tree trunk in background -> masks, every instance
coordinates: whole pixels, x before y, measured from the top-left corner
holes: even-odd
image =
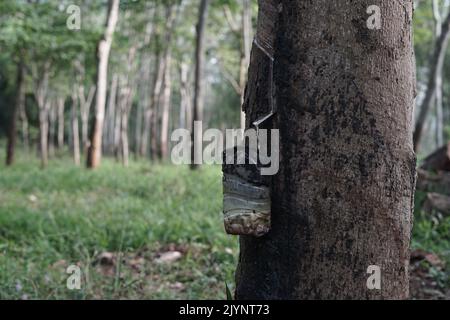
[[[191,142],[192,140],[191,155],[192,159],[190,169],[195,169],[199,166],[193,162],[195,158],[201,159],[202,148],[195,148],[194,145],[201,146],[202,144],[202,137],[200,134],[196,136],[194,134],[194,121],[203,121],[203,74],[205,50],[204,49],[204,40],[205,26],[209,0],[201,0],[198,15],[198,21],[196,27],[195,71],[194,88],[194,99],[192,119],[191,130]],[[197,155],[193,154],[197,151]]]
[[[129,149],[128,128],[129,116],[132,106],[134,95],[135,90],[135,86],[134,75],[136,71],[135,64],[135,60],[137,49],[137,45],[132,45],[129,49],[126,62],[127,66],[126,74],[123,78],[123,83],[121,87],[120,111],[121,111],[120,139],[121,156],[122,162],[124,166],[128,166],[129,162]]]
[[[443,103],[443,66],[436,72],[436,92],[435,96],[436,110],[436,139],[437,147],[443,146],[444,140],[444,126]],[[435,24],[435,32],[436,42],[442,34],[442,19],[438,0],[433,0],[432,3],[433,13]]]
[[[96,89],[94,85],[90,87],[87,97],[85,95],[85,89],[83,84],[80,84],[78,90],[79,100],[81,119],[82,137],[82,141],[83,153],[86,154],[89,147],[88,131],[89,115],[90,110],[95,93]]]
[[[122,98],[120,94],[122,90],[120,83],[117,90],[118,92],[116,111],[115,114],[114,122],[113,141],[113,153],[115,156],[117,161],[118,158],[119,160],[120,154],[120,139],[121,129],[120,131],[121,125],[121,117],[122,101],[121,103]]]
[[[118,79],[118,74],[113,74],[110,88],[108,104],[106,119],[106,130],[103,136],[103,140],[105,145],[105,149],[111,154],[115,153],[114,152],[114,142],[115,124],[117,95]]]
[[[78,112],[78,94],[74,88],[72,95],[72,110],[71,114],[72,140],[73,153],[74,161],[75,165],[80,165],[80,146],[79,133]]]
[[[164,89],[162,95],[162,109],[161,132],[161,145],[160,147],[161,157],[164,161],[168,159],[168,148],[169,120],[171,100],[171,90],[172,86],[171,75],[171,54],[169,49],[168,56],[166,62],[165,68],[164,83]]]
[[[48,139],[49,143],[48,148],[49,146],[49,155],[50,157],[54,157],[55,153],[55,149],[56,131],[56,121],[57,117],[56,116],[56,111],[57,106],[51,101],[50,100],[49,111],[49,135]]]
[[[141,55],[139,73],[139,99],[136,112],[135,119],[135,143],[134,152],[136,157],[141,156],[141,151],[143,128],[143,120],[145,107],[148,106],[149,100],[149,95],[147,89],[149,85],[150,77],[149,73],[150,67],[149,58],[146,54]]]
[[[135,118],[135,137],[134,152],[136,159],[141,155],[141,151],[143,128],[145,109],[149,104],[149,95],[148,88],[150,85],[151,56],[147,49],[151,42],[154,31],[155,17],[156,17],[154,8],[150,8],[147,16],[153,16],[153,19],[149,21],[146,27],[144,40],[139,46],[139,50],[141,50],[140,59],[138,84],[139,98]]]
[[[159,114],[158,110],[159,104],[159,99],[162,88],[164,76],[164,71],[166,59],[163,59],[160,64],[155,81],[155,84],[151,100],[151,109],[148,114],[150,118],[149,125],[150,123],[150,156],[152,160],[156,160],[158,157],[158,124]]]
[[[60,96],[57,100],[57,110],[58,124],[57,145],[59,150],[61,151],[64,147],[64,116],[65,98],[61,97]]]
[[[132,97],[131,88],[127,87],[126,90],[127,91],[123,96],[123,100],[124,100],[121,104],[121,116],[120,137],[120,141],[121,159],[124,166],[129,166],[129,149],[128,130],[128,126],[129,114],[131,107],[132,101]]]
[[[51,63],[47,60],[39,72],[35,69],[34,77],[35,83],[35,96],[39,111],[39,148],[41,160],[41,164],[42,168],[46,167],[48,163],[48,123],[49,119],[48,115],[50,107],[50,102],[48,97],[49,75]]]
[[[152,109],[149,102],[144,111],[143,128],[142,132],[142,136],[140,140],[140,148],[139,153],[141,157],[145,157],[147,155],[148,149],[148,145],[150,134],[151,129]]]
[[[28,122],[28,118],[26,112],[25,94],[23,94],[23,98],[24,102],[23,104],[20,104],[19,113],[19,118],[21,123],[22,139],[25,151],[27,154],[29,151],[29,133],[28,126],[29,128]]]
[[[142,136],[141,147],[141,156],[146,156],[148,149],[148,143],[151,138],[152,159],[154,157],[154,153],[156,150],[155,142],[156,138],[156,128],[157,118],[156,111],[157,99],[161,91],[162,84],[164,73],[164,58],[163,60],[160,53],[155,60],[155,71],[156,69],[155,76],[153,82],[153,87],[151,93],[150,101],[145,111],[144,128]]]
[[[119,0],[109,0],[109,6],[105,32],[97,47],[97,57],[98,61],[97,74],[97,89],[95,103],[95,113],[90,140],[90,144],[87,159],[87,168],[95,168],[100,165],[102,148],[102,134],[105,109],[107,86],[107,74],[109,55],[113,38],[114,31],[118,20],[119,8]]]
[[[13,165],[16,146],[17,134],[17,121],[18,115],[21,109],[24,108],[25,102],[24,78],[25,74],[25,67],[21,58],[17,68],[16,89],[15,96],[15,100],[13,106],[12,105],[13,110],[12,110],[10,123],[7,140],[6,166]]]
[[[408,297],[409,279],[408,275],[409,249],[415,180],[415,159],[411,137],[414,94],[412,32],[412,2],[379,1],[383,18],[383,30],[368,30],[366,10],[373,2],[345,0],[290,1],[260,0],[257,36],[258,43],[274,56],[274,99],[279,111],[272,124],[280,129],[280,171],[272,178],[272,230],[265,236],[258,238],[242,236],[239,241],[241,250],[236,275],[236,299],[403,299]],[[269,60],[261,49],[253,46],[245,105],[248,124],[270,111]],[[381,268],[381,290],[369,290],[367,269],[371,264]]]
[[[420,107],[420,111],[417,119],[413,138],[414,144],[414,150],[417,152],[419,148],[422,137],[427,116],[436,96],[436,80],[439,74],[439,70],[442,70],[444,62],[446,50],[448,45],[450,34],[450,12],[441,26],[441,35],[437,40],[431,62],[430,72],[425,97]]]
[[[189,128],[192,121],[190,116],[192,108],[191,97],[189,87],[189,81],[188,77],[189,73],[189,67],[186,63],[182,62],[180,68],[180,107],[179,128]]]
[[[49,112],[51,105],[48,99],[44,103],[44,107],[39,108],[39,122],[40,144],[40,148],[41,164],[42,168],[47,167],[48,163],[49,151],[48,142],[49,142],[48,138],[49,128]]]
[[[247,72],[250,60],[250,56],[252,37],[252,19],[251,4],[251,0],[243,0],[242,19],[242,38],[240,66],[239,84],[240,88],[240,98],[241,108],[244,103],[245,92],[245,88],[247,80]],[[241,109],[241,128],[245,128],[245,112]]]

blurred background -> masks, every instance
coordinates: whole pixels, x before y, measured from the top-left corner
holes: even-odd
[[[0,2],[0,171],[0,299],[7,299],[170,299],[226,299],[226,286],[232,291],[238,252],[238,238],[224,234],[222,220],[222,186],[221,169],[217,166],[190,167],[173,165],[170,161],[171,133],[178,128],[190,129],[193,120],[203,120],[203,128],[240,128],[242,120],[240,108],[244,93],[251,45],[256,26],[257,0],[143,0],[99,1],[13,0]],[[447,47],[450,36],[450,0],[417,0],[414,22],[417,73],[417,91],[414,140],[420,166],[416,203],[411,262],[411,293],[413,299],[450,299],[450,223],[450,153],[447,146],[450,136],[450,53]],[[69,265],[77,265],[81,271],[81,289],[69,290],[66,285]]]

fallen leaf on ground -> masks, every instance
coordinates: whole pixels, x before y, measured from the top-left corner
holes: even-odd
[[[154,261],[157,263],[170,263],[174,262],[182,257],[182,254],[178,251],[170,251],[168,252],[163,253]]]

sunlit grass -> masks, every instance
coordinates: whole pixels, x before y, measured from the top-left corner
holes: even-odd
[[[132,162],[128,169],[112,160],[105,159],[101,167],[93,171],[75,167],[68,158],[52,160],[46,170],[40,170],[38,160],[29,160],[21,154],[16,165],[11,168],[0,167],[0,298],[139,298],[143,299],[162,298],[225,298],[225,280],[232,282],[238,240],[224,233],[221,214],[221,177],[220,168],[207,166],[193,173],[186,167],[178,167],[167,165],[153,165],[147,161]],[[123,267],[120,274],[111,277],[96,271],[95,258],[100,252],[129,253],[144,252],[145,270],[137,273]],[[186,244],[189,249],[180,261],[167,265],[158,265],[153,262],[156,254],[169,244]],[[67,276],[63,267],[72,263],[78,263],[89,277],[80,291],[67,290],[65,283]]]

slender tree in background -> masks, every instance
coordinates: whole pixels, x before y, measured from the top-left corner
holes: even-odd
[[[78,106],[78,97],[79,99],[77,87],[75,84],[72,92],[71,101],[72,107],[71,112],[71,116],[72,148],[73,148],[72,152],[75,165],[80,165],[80,150],[79,127],[79,123],[78,119],[79,115]]]
[[[34,93],[36,101],[38,106],[39,112],[39,148],[41,160],[41,167],[43,168],[47,167],[48,161],[48,139],[49,117],[48,119],[51,104],[49,97],[49,79],[50,75],[51,61],[47,60],[40,66],[34,65],[33,71],[34,87]]]
[[[440,29],[440,36],[437,38],[434,51],[430,63],[430,70],[427,87],[424,99],[420,106],[418,118],[417,117],[413,139],[414,143],[414,150],[418,152],[422,138],[426,120],[430,109],[431,109],[436,97],[436,93],[437,79],[439,79],[439,74],[443,68],[446,50],[447,49],[450,36],[450,14],[449,12]]]
[[[23,95],[24,102],[23,104],[21,103],[19,107],[19,117],[21,125],[22,140],[26,154],[29,150],[30,141],[29,143],[29,129],[28,118],[26,112],[25,99],[25,95]]]
[[[436,142],[438,147],[442,146],[444,142],[444,125],[443,102],[443,66],[436,72],[436,89],[435,96],[436,118]],[[439,0],[433,0],[432,3],[433,14],[435,27],[435,33],[436,41],[438,40],[442,32],[442,24],[441,9],[439,4]]]
[[[126,61],[127,65],[127,69],[126,74],[122,77],[122,81],[120,91],[119,107],[120,113],[120,150],[122,162],[124,166],[128,166],[129,162],[129,149],[128,128],[129,116],[132,106],[135,88],[134,83],[134,74],[136,71],[134,66],[135,62],[135,58],[137,49],[137,45],[135,44],[129,48],[127,57]]]
[[[180,76],[180,105],[179,128],[188,128],[191,124],[191,119],[190,115],[192,110],[192,105],[190,89],[189,82],[189,67],[187,63],[181,62],[179,70]]]
[[[55,156],[55,147],[56,133],[57,107],[55,103],[56,99],[52,98],[50,100],[50,105],[48,121],[49,122],[48,127],[48,150],[50,158]]]
[[[65,98],[61,96],[57,98],[57,111],[58,125],[57,142],[57,146],[60,152],[63,149],[64,145],[64,114],[65,102]]]
[[[175,26],[177,14],[177,4],[171,3],[166,5],[166,18],[163,30],[164,30],[161,46],[157,48],[156,56],[154,62],[154,77],[152,83],[151,93],[148,105],[145,109],[144,116],[144,122],[140,150],[141,156],[146,156],[148,149],[148,142],[150,142],[150,155],[153,160],[156,160],[161,151],[158,147],[158,120],[160,115],[158,111],[159,100],[164,83],[165,70],[167,63],[170,58],[171,48],[170,48]],[[155,42],[159,43],[161,36],[157,31],[154,36]]]
[[[105,132],[103,135],[103,143],[106,147],[106,151],[110,154],[114,153],[114,141],[116,110],[118,80],[118,76],[115,72],[111,78],[111,83],[109,92],[108,105],[106,117],[106,125]]]
[[[95,100],[95,114],[90,139],[90,144],[87,159],[87,168],[95,168],[100,165],[102,148],[102,134],[106,100],[108,63],[111,46],[116,25],[118,20],[119,10],[119,0],[110,0],[108,6],[108,11],[105,32],[97,47],[97,57],[98,61],[96,86],[97,88]]]
[[[240,88],[241,108],[244,103],[245,92],[245,88],[247,80],[247,73],[248,67],[250,60],[250,56],[252,36],[252,25],[251,4],[251,0],[243,0],[242,19],[242,34],[241,41],[242,43],[241,48],[240,71],[239,84]],[[245,112],[241,109],[241,128],[245,128]]]
[[[195,152],[200,153],[202,152],[202,148],[196,148],[193,146],[197,145],[200,146],[202,142],[201,139],[201,135],[194,136],[194,122],[203,120],[203,74],[205,50],[204,49],[204,42],[205,26],[209,0],[201,0],[198,15],[198,21],[196,27],[196,38],[195,61],[194,95],[193,111],[191,133],[192,131],[192,142],[191,155],[192,159],[191,164],[191,169],[195,169],[199,166],[193,162],[196,157]]]
[[[280,130],[280,170],[272,181],[272,230],[263,238],[241,237],[239,265],[236,274],[236,299],[407,299],[409,284],[408,269],[413,197],[415,186],[415,158],[411,136],[414,93],[412,33],[412,2],[383,1],[378,3],[383,14],[382,30],[368,29],[366,9],[374,2],[345,0],[289,1],[267,0],[259,2],[257,40],[261,48],[253,46],[245,105],[247,125],[269,111],[272,94],[279,111],[272,124]],[[381,290],[369,290],[367,286],[368,270],[371,265],[380,267]],[[264,51],[274,56],[274,91],[270,90],[270,60]]]
[[[17,70],[15,100],[14,104],[12,105],[13,111],[12,109],[11,116],[10,125],[8,133],[7,146],[6,165],[12,165],[14,161],[15,149],[17,137],[17,120],[20,110],[24,108],[25,104],[25,82],[24,78],[25,74],[25,68],[23,58],[20,58],[19,62],[17,66]]]
[[[171,60],[172,62],[171,53],[170,49],[169,51],[165,67],[164,82],[164,88],[162,94],[162,108],[161,131],[161,140],[160,147],[161,157],[164,161],[168,159],[169,151],[168,139],[169,131],[169,120],[171,101],[170,103],[171,97],[172,82],[171,77]]]
[[[150,85],[150,73],[149,71],[151,67],[151,55],[148,48],[153,38],[155,19],[155,13],[156,11],[153,7],[147,10],[148,16],[153,18],[147,22],[145,29],[144,38],[139,49],[141,50],[139,62],[140,62],[139,69],[139,81],[138,83],[139,99],[135,116],[135,147],[134,152],[136,157],[141,156],[142,133],[145,108],[149,106],[149,100],[150,96],[148,88]]]
[[[247,79],[248,66],[250,61],[250,55],[252,39],[252,19],[251,0],[238,0],[241,4],[240,19],[240,23],[233,17],[233,13],[228,3],[224,5],[224,15],[230,29],[236,36],[239,40],[240,45],[239,52],[240,56],[239,61],[239,71],[237,79],[226,70],[225,66],[221,66],[223,76],[227,79],[240,98],[240,108],[244,102],[245,90]],[[241,128],[245,128],[245,113],[241,108],[240,120]]]

